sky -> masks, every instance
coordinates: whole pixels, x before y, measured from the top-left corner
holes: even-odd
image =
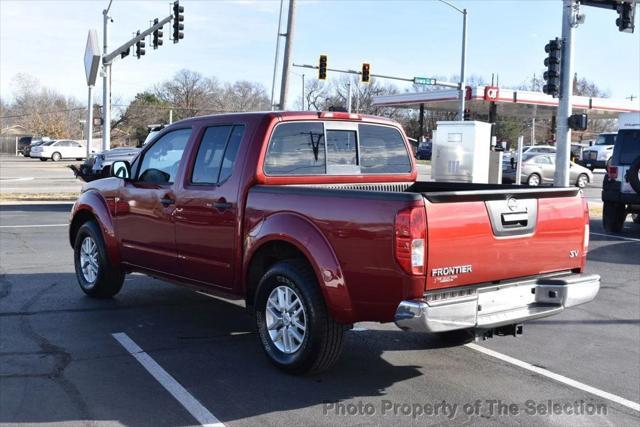
[[[293,41],[293,62],[316,64],[320,53],[327,54],[330,68],[359,69],[363,61],[371,63],[371,73],[401,76],[451,76],[460,72],[462,14],[435,0],[298,0],[296,29]],[[186,68],[223,81],[248,80],[261,83],[270,94],[280,0],[181,0],[185,10],[185,38],[176,45],[169,40],[171,25],[164,27],[164,45],[155,51],[147,40],[147,54],[139,60],[133,55],[113,63],[112,98],[126,103],[138,93],[170,78],[177,71]],[[36,78],[42,85],[82,100],[87,99],[83,58],[88,30],[96,28],[102,43],[102,12],[109,0],[0,0],[0,97],[11,99],[13,78],[19,73],[26,73]],[[490,81],[492,73],[498,73],[501,85],[517,85],[543,71],[544,47],[548,40],[561,35],[561,0],[451,0],[458,8],[468,8],[467,75],[479,75]],[[614,99],[640,95],[640,24],[636,16],[636,33],[620,33],[615,24],[617,15],[614,11],[582,6],[587,21],[575,31],[575,71],[608,91]],[[136,30],[149,28],[152,18],[168,16],[171,7],[168,1],[114,0],[110,13],[114,21],[110,26],[110,51],[132,37]],[[295,68],[290,85],[290,108],[301,90],[301,74],[315,78],[315,70]],[[96,90],[99,99],[102,85],[99,78]],[[339,74],[329,73],[329,79],[339,79]],[[394,82],[402,91],[408,86]]]

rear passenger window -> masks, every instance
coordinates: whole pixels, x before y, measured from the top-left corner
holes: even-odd
[[[360,163],[361,173],[366,174],[397,173],[407,173],[411,172],[411,162],[402,136],[398,130],[394,128],[384,126],[360,124],[359,128],[360,144]]]
[[[195,184],[216,184],[227,179],[231,174],[240,142],[244,131],[244,126],[216,126],[207,128],[202,138],[195,161],[192,174],[191,182]]]
[[[324,128],[322,123],[300,122],[302,123],[285,123],[277,126],[270,141],[264,165],[264,172],[268,175],[314,175],[326,173]]]

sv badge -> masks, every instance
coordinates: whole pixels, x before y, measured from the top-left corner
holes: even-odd
[[[578,257],[579,253],[579,251],[577,250],[571,250],[569,254],[570,258],[574,258]]]

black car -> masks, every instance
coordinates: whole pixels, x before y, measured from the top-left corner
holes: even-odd
[[[31,144],[35,139],[33,136],[23,136],[18,139],[18,145],[17,150],[22,154],[28,157],[25,153],[25,152]]]
[[[416,158],[420,160],[431,160],[432,154],[432,142],[430,141],[425,141],[420,143],[417,149],[416,154]]]

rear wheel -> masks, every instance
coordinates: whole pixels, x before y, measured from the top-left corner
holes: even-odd
[[[74,257],[76,276],[81,289],[88,295],[95,298],[109,298],[117,294],[122,287],[124,279],[124,273],[116,266],[110,265],[108,260],[106,246],[99,227],[94,221],[87,221],[79,229],[76,236],[74,248]]]
[[[264,350],[271,362],[279,368],[289,373],[296,374],[314,373],[328,369],[335,363],[341,354],[345,327],[334,320],[329,314],[316,280],[314,272],[305,262],[298,260],[287,260],[274,265],[263,276],[258,286],[255,301],[255,315],[259,338]]]
[[[539,186],[541,181],[539,174],[534,173],[530,175],[527,180],[527,184],[530,186]]]
[[[620,203],[610,202],[604,202],[603,211],[603,225],[604,229],[608,232],[620,232],[623,228],[625,219],[627,214],[625,205]]]
[[[585,174],[580,174],[577,179],[576,184],[576,186],[580,188],[584,188],[588,185],[589,181],[589,177]]]
[[[60,160],[62,158],[60,153],[58,152],[54,152],[51,157],[52,161],[56,162]]]

